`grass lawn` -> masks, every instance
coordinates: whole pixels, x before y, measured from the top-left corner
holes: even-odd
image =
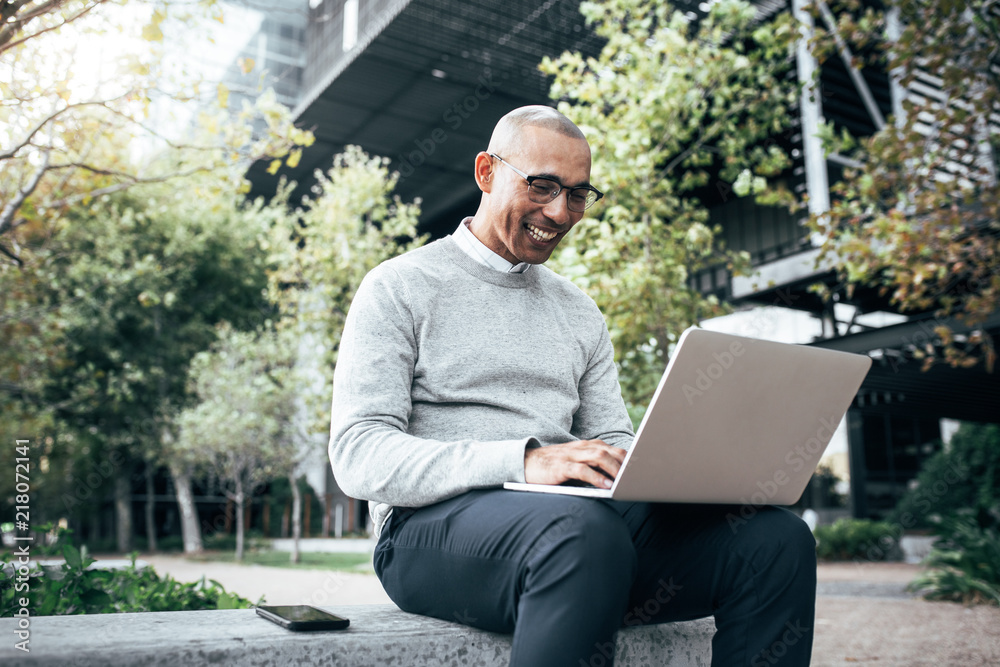
[[[294,565],[290,561],[291,553],[282,551],[248,551],[244,555],[243,564],[250,565],[255,564],[265,566],[304,569],[320,569],[371,572],[371,555],[363,553],[334,553],[300,552],[300,562]],[[235,551],[226,551],[210,551],[188,559],[206,562],[235,562]]]

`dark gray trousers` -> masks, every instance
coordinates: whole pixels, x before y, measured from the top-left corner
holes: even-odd
[[[374,567],[387,593],[401,609],[497,632],[514,633],[511,665],[556,667],[612,665],[615,632],[623,626],[715,616],[717,631],[712,644],[713,667],[808,666],[813,638],[816,578],[815,542],[807,526],[791,512],[774,507],[633,503],[489,489],[475,491],[417,510],[395,508],[375,550]]]

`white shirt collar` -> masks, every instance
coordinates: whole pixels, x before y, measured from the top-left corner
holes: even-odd
[[[521,273],[530,268],[531,264],[524,262],[513,264],[496,253],[488,247],[474,235],[469,227],[472,217],[466,217],[460,224],[453,235],[456,242],[465,253],[480,263],[496,270],[507,273]]]

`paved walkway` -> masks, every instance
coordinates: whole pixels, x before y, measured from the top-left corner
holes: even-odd
[[[915,667],[1000,666],[1000,607],[966,607],[952,603],[928,602],[906,593],[905,586],[919,570],[918,566],[899,563],[870,563],[862,564],[822,564],[819,569],[819,586],[817,604],[817,630],[813,655],[813,667],[856,665]],[[390,603],[388,598],[374,574],[292,569],[187,561],[179,556],[141,556],[161,574],[167,573],[181,581],[195,581],[204,576],[218,581],[226,588],[255,601],[262,595],[271,603],[300,603],[322,605]]]
[[[817,630],[813,654],[813,667],[855,665],[923,667],[1000,666],[1000,608],[980,606],[968,608],[953,603],[925,601],[906,592],[904,587],[920,570],[920,566],[900,563],[867,563],[863,564],[820,564],[817,606]]]
[[[326,570],[311,570],[212,562],[190,561],[178,556],[158,555],[145,555],[138,558],[153,566],[158,573],[171,575],[174,579],[184,582],[199,580],[202,576],[219,582],[228,591],[235,592],[255,602],[263,596],[269,604],[353,605],[358,604],[390,604],[391,602],[374,573],[360,573]]]

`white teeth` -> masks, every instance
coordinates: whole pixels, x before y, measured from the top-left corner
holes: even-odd
[[[537,240],[545,242],[550,240],[556,236],[556,232],[546,232],[532,225],[528,224],[527,227],[530,235]]]

